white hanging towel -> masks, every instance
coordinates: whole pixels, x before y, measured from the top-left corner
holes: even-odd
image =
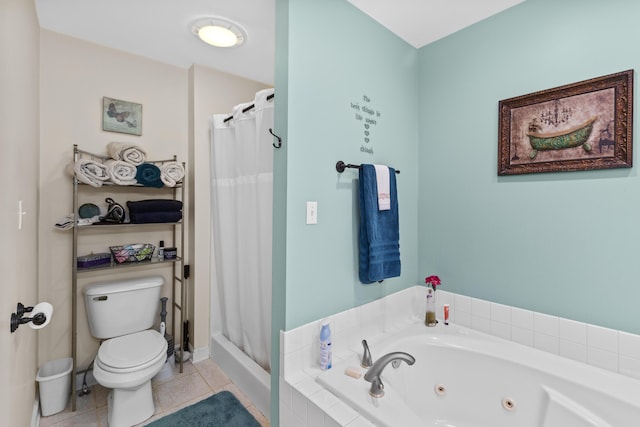
[[[389,178],[389,167],[385,165],[374,164],[376,175],[377,190],[378,200],[378,210],[382,211],[391,209],[390,183]]]

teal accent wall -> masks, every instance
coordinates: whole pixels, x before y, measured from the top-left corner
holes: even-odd
[[[289,0],[276,0],[276,43],[275,62],[276,66],[275,81],[276,88],[274,110],[274,131],[284,142],[280,149],[274,149],[273,196],[272,274],[271,341],[270,424],[274,426],[280,425],[279,419],[280,341],[280,331],[285,330],[286,318],[286,239],[287,167],[288,139],[287,120],[288,110],[288,80]]]
[[[283,139],[283,148],[274,151],[273,296],[272,303],[272,361],[279,361],[279,333],[371,301],[414,285],[417,268],[418,120],[418,51],[410,46],[344,0],[276,0],[276,81],[275,130]],[[339,159],[349,163],[374,163],[387,164],[402,171],[397,180],[400,222],[401,277],[384,280],[381,284],[363,285],[358,280],[357,246],[358,214],[357,170],[351,168],[340,175],[334,167]],[[279,365],[272,362],[271,391],[271,423],[278,426]],[[318,224],[306,225],[306,201],[318,201]],[[365,128],[365,118],[375,121]],[[374,114],[364,113],[364,106]],[[362,120],[355,118],[360,112]]]
[[[281,328],[289,329],[371,301],[415,284],[417,265],[417,238],[416,233],[418,174],[416,154],[418,149],[418,72],[416,50],[344,0],[294,0],[277,14],[288,21],[285,58],[278,56],[278,74],[286,72],[286,82],[277,81],[277,96],[280,100],[282,85],[286,85],[286,108],[276,101],[276,124],[279,131],[286,127],[285,150],[276,153],[275,173],[276,189],[276,215],[287,219],[277,219],[274,252],[287,251],[276,267],[277,292],[284,291],[285,323]],[[349,163],[376,163],[387,164],[401,170],[398,180],[402,275],[379,284],[363,285],[358,281],[357,244],[358,214],[357,191],[357,170],[350,169],[339,175],[334,166],[339,159]],[[318,201],[318,225],[306,225],[306,201]],[[356,118],[356,105],[360,105],[361,121]],[[366,117],[376,122],[365,129]],[[369,131],[369,142],[365,141],[365,131]],[[364,112],[364,107],[373,111],[373,115]]]
[[[640,292],[640,185],[637,168],[497,177],[498,105],[499,100],[639,67],[640,57],[634,53],[640,44],[640,3],[624,0],[529,0],[417,51],[344,0],[277,0],[276,97],[276,130],[284,139],[284,147],[274,152],[274,242],[273,347],[272,360],[279,360],[279,332],[362,304],[421,282],[425,276],[437,273],[448,291],[639,334],[640,322],[636,307]],[[338,159],[350,163],[385,163],[402,170],[398,178],[401,238],[402,276],[376,285],[360,285],[357,276],[357,172],[351,169],[340,175],[334,169]],[[370,98],[368,105],[382,113],[370,136],[373,155],[362,151],[364,126],[356,120],[351,103],[365,104],[363,96]],[[278,425],[278,363],[272,365],[272,425]],[[308,200],[318,201],[318,225],[305,225],[305,205]]]
[[[529,0],[519,5],[419,50],[420,130],[418,220],[419,264],[418,277],[437,273],[443,281],[443,289],[466,295],[634,333],[640,333],[640,317],[637,309],[640,298],[640,183],[636,168],[497,177],[498,101],[505,99],[630,69],[640,69],[640,56],[635,53],[640,41],[640,3],[624,0],[585,0],[577,1]]]

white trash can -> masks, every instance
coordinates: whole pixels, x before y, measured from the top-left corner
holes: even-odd
[[[47,362],[39,368],[36,376],[36,380],[39,384],[39,395],[41,411],[42,416],[49,416],[60,412],[64,410],[67,404],[70,394],[71,382],[71,373],[73,366],[73,358],[68,358],[58,359]]]

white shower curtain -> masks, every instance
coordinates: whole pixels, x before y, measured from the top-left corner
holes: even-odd
[[[214,261],[212,265],[212,278],[216,283],[212,290],[217,289],[222,321],[221,329],[225,336],[266,370],[270,372],[271,327],[272,215],[273,172],[273,138],[268,131],[273,125],[273,101],[267,100],[273,89],[258,91],[254,101],[234,107],[231,121],[223,122],[229,115],[215,115],[211,118],[212,212],[212,245]],[[241,111],[251,104],[255,106],[245,113]]]

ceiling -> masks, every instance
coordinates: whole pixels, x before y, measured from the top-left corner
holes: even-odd
[[[198,64],[268,84],[274,84],[275,40],[275,0],[115,0],[99,1],[77,0],[35,0],[40,27],[112,48],[184,68]],[[518,0],[347,0],[417,49],[421,47],[523,1]],[[190,33],[191,23],[199,18],[213,16],[224,17],[240,24],[248,33],[246,44],[238,48],[222,49],[205,45]]]

